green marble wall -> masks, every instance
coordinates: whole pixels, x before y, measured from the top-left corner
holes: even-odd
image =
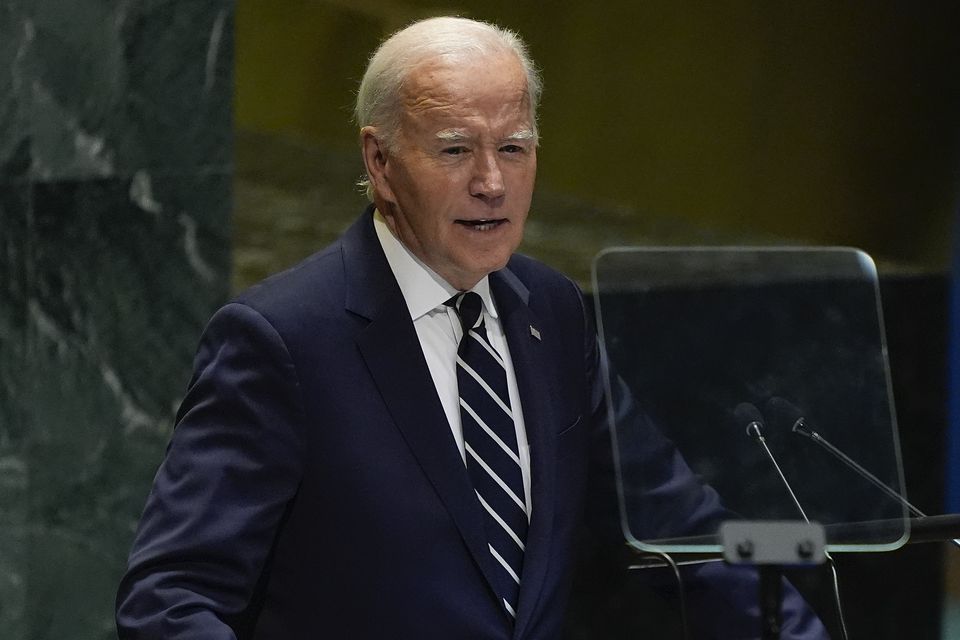
[[[231,119],[234,4],[228,0],[148,0],[135,3],[106,3],[95,0],[6,0],[0,4],[0,636],[6,640],[114,638],[113,599],[140,511],[171,429],[173,412],[188,378],[193,351],[203,323],[228,294],[229,222],[232,170]]]

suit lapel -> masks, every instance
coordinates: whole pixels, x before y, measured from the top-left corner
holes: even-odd
[[[520,395],[531,459],[531,490],[532,514],[528,532],[514,637],[521,638],[536,607],[547,571],[551,545],[554,501],[555,437],[544,373],[550,369],[544,358],[542,338],[539,334],[542,327],[528,305],[529,290],[507,269],[491,274],[491,286],[510,351]]]
[[[493,560],[488,550],[481,508],[450,430],[401,292],[391,271],[373,229],[372,218],[369,212],[345,234],[342,251],[347,290],[346,309],[367,318],[370,324],[358,334],[357,345],[393,419],[424,472],[450,514],[466,545],[492,588],[494,572]]]

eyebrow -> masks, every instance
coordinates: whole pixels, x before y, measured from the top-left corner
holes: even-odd
[[[511,135],[506,137],[504,140],[535,140],[537,136],[531,129],[522,129],[515,132]]]
[[[435,137],[439,140],[446,143],[455,143],[470,140],[471,136],[462,130],[458,129],[446,129],[436,132]],[[536,134],[530,129],[525,128],[516,131],[509,135],[503,138],[500,142],[511,141],[527,141],[536,139]]]
[[[447,129],[436,132],[436,138],[441,141],[450,143],[453,142],[461,142],[470,138],[464,131],[457,129]]]

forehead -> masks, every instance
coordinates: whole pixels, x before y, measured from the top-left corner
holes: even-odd
[[[513,125],[530,125],[530,102],[527,87],[527,79],[519,60],[510,52],[466,62],[443,57],[431,58],[417,65],[408,75],[401,92],[404,118],[419,121],[444,121],[477,118]]]

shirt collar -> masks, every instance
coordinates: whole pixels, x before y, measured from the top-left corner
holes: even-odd
[[[447,282],[416,256],[392,233],[381,213],[375,209],[374,216],[374,228],[379,241],[406,303],[412,320],[416,320],[442,305],[459,291]],[[485,276],[471,290],[480,295],[486,312],[493,318],[499,318],[490,290],[489,277]]]

